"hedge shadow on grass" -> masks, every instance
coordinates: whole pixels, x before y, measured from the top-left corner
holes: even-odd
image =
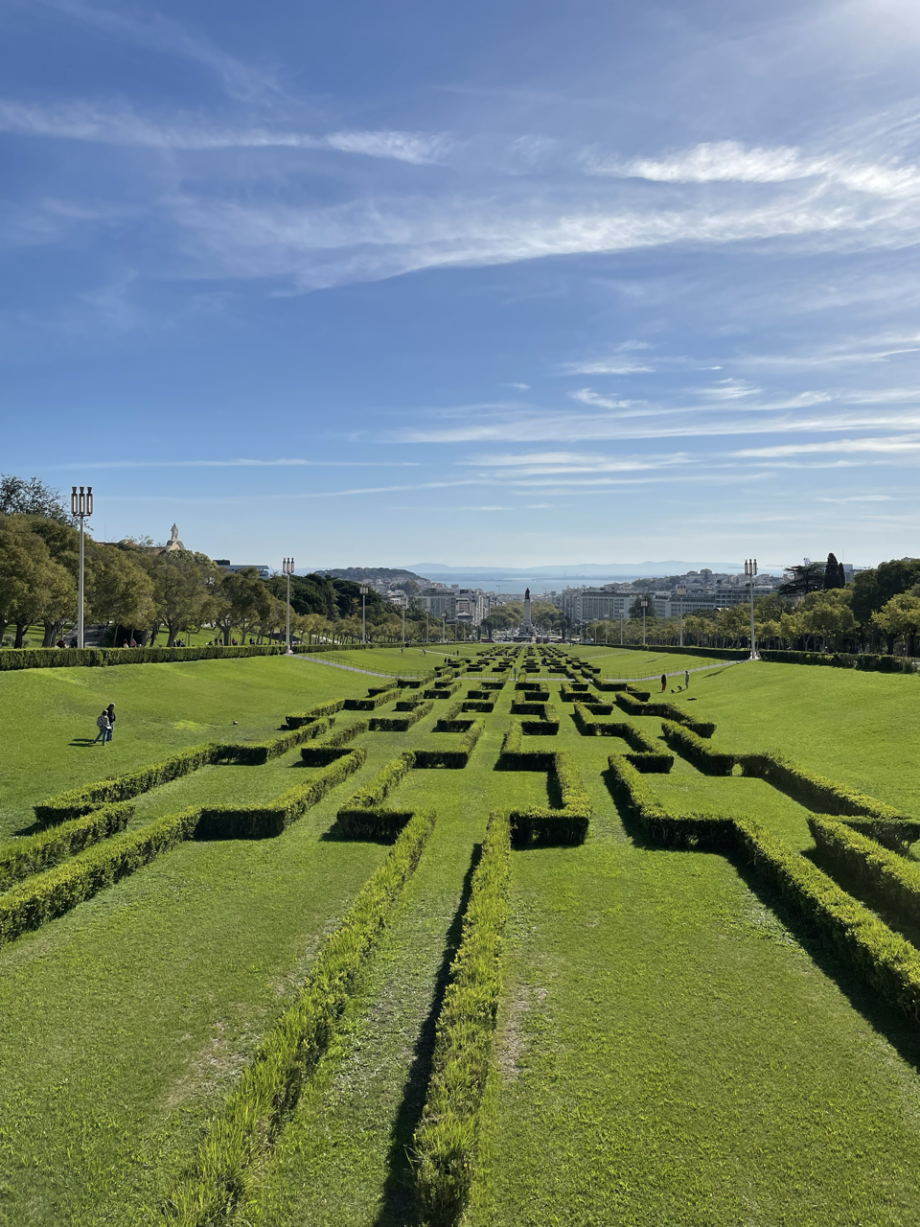
[[[888,1003],[825,941],[816,925],[785,896],[775,889],[740,852],[721,853],[755,897],[774,914],[820,971],[835,984],[851,1005],[898,1053],[902,1059],[920,1075],[920,1034],[916,1025],[900,1011]]]
[[[752,894],[772,913],[792,936],[819,971],[835,984],[851,1005],[898,1053],[906,1063],[920,1073],[920,1035],[914,1023],[872,989],[854,968],[838,955],[813,923],[769,882],[740,852],[671,847],[648,837],[638,817],[631,813],[628,806],[618,800],[613,772],[608,767],[601,774],[623,828],[633,844],[644,851],[681,856],[707,855],[723,857],[734,869]]]
[[[461,942],[464,918],[471,897],[473,876],[482,856],[482,843],[474,843],[469,866],[464,877],[459,901],[446,935],[444,947],[429,1011],[419,1031],[414,1053],[399,1108],[391,1128],[391,1140],[387,1158],[387,1173],[382,1196],[382,1204],[371,1227],[415,1227],[420,1221],[415,1195],[415,1174],[409,1156],[415,1134],[422,1118],[432,1072],[438,1022],[451,976],[451,969]]]

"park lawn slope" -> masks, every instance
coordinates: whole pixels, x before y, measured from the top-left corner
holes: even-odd
[[[0,736],[3,742],[0,841],[32,825],[32,805],[76,786],[127,772],[167,757],[186,747],[213,740],[223,742],[260,740],[277,733],[287,712],[302,711],[330,699],[365,695],[369,680],[365,675],[304,665],[297,658],[271,657],[240,660],[191,662],[99,668],[34,669],[0,674]],[[113,743],[105,746],[88,744],[96,735],[95,718],[110,701],[117,706]]]

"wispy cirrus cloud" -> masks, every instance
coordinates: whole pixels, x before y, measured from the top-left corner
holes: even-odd
[[[892,197],[912,197],[920,194],[920,168],[893,160],[880,163],[864,163],[841,154],[807,156],[797,146],[747,147],[736,141],[705,142],[658,158],[644,157],[624,160],[587,151],[581,156],[586,170],[593,175],[643,179],[662,183],[683,184],[730,183],[773,184],[816,178],[859,192]]]
[[[422,165],[440,160],[453,144],[447,135],[385,130],[358,130],[316,134],[277,127],[236,128],[205,122],[193,115],[178,115],[166,123],[149,119],[119,105],[81,102],[46,106],[3,99],[0,103],[0,130],[26,136],[178,151],[202,151],[230,149],[278,149],[329,150]]]
[[[906,457],[911,454],[920,452],[920,435],[906,435],[855,439],[847,438],[743,449],[735,453],[738,457],[758,457],[763,458],[825,453],[853,453],[865,456],[872,454],[902,454]]]

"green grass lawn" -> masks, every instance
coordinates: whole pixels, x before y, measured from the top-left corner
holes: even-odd
[[[31,825],[33,805],[65,789],[132,770],[165,757],[182,748],[210,740],[241,741],[265,739],[279,728],[285,715],[333,698],[363,696],[372,678],[342,670],[325,668],[297,658],[272,657],[239,660],[22,670],[0,674],[0,736],[4,745],[0,797],[0,841]],[[96,717],[109,702],[115,703],[117,716],[112,744],[94,745]]]
[[[911,1227],[920,1217],[920,1038],[789,920],[726,857],[645,847],[619,815],[602,773],[618,739],[580,737],[554,678],[548,685],[562,720],[557,738],[524,738],[528,748],[573,752],[595,812],[585,846],[515,853],[505,989],[484,1118],[483,1156],[465,1227],[628,1224],[637,1227]],[[459,736],[432,732],[445,702],[406,734],[365,734],[366,764],[277,840],[188,843],[0,953],[0,1172],[3,1227],[134,1227],[165,1190],[267,1029],[291,998],[318,945],[386,852],[382,846],[322,839],[340,806],[404,748],[454,744]],[[416,1223],[407,1154],[424,1100],[439,1004],[457,941],[474,849],[493,808],[547,804],[555,793],[546,773],[495,769],[514,691],[502,689],[467,769],[412,771],[388,803],[436,809],[438,824],[391,926],[363,975],[342,1031],[262,1166],[234,1226],[410,1227]],[[689,694],[668,697],[718,724],[713,744],[746,750],[779,747],[808,766],[918,814],[920,689],[914,679],[779,665],[746,665],[694,675]],[[213,716],[238,691],[247,697],[251,720],[239,736],[268,736],[282,714],[337,695],[365,693],[368,676],[277,658],[42,673],[85,675],[53,689],[33,671],[0,679],[19,682],[18,701],[55,721],[60,698],[140,669],[129,727],[148,722],[130,766],[162,755],[140,751],[157,738],[174,748],[226,733]],[[644,777],[662,799],[751,815],[799,851],[811,846],[803,809],[759,780],[706,777],[678,758],[670,775]],[[295,750],[263,767],[209,767],[139,798],[135,825],[193,803],[265,802],[308,774]],[[15,726],[20,807],[95,774],[48,784],[32,741]],[[168,716],[185,703],[202,729],[187,739]],[[654,737],[661,721],[646,716],[633,722]]]

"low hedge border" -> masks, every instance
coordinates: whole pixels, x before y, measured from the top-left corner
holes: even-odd
[[[44,872],[33,876],[0,897],[0,944],[61,915],[190,838],[252,839],[276,836],[365,761],[367,751],[357,749],[305,783],[287,791],[268,807],[208,809],[193,807],[163,817],[134,832],[116,834]]]
[[[63,914],[152,861],[161,854],[190,838],[199,820],[200,810],[195,807],[162,817],[137,831],[113,836],[51,869],[30,878],[0,897],[0,945]]]
[[[871,653],[829,653],[797,651],[784,649],[764,649],[758,647],[759,658],[766,662],[849,668],[856,668],[862,671],[876,671],[890,673],[910,673],[915,672],[911,658]],[[674,645],[651,645],[643,646],[627,645],[627,650],[706,657],[705,658],[737,661],[748,660],[750,656],[749,648],[739,649],[698,647],[681,647]]]
[[[485,722],[481,720],[470,721],[462,735],[459,749],[416,750],[414,766],[419,769],[433,769],[437,768],[462,769],[466,767],[474,749],[485,729]]]
[[[466,712],[486,714],[493,712],[495,706],[494,701],[488,700],[476,700],[466,699],[461,706],[461,711]]]
[[[815,813],[835,816],[901,819],[905,817],[897,809],[867,795],[812,772],[778,754],[770,753],[756,753],[737,756],[744,775],[762,779]]]
[[[480,1111],[493,1049],[496,1020],[502,989],[502,951],[510,904],[511,843],[509,818],[504,813],[491,814],[480,861],[473,876],[470,900],[464,917],[461,941],[438,1021],[433,1066],[421,1119],[414,1140],[415,1194],[425,1222],[433,1227],[447,1227],[456,1221],[467,1202],[477,1163]]]
[[[451,697],[457,693],[461,685],[460,681],[454,681],[446,685],[437,685],[425,690],[423,693],[425,699],[445,700]]]
[[[842,817],[837,820],[859,833],[889,849],[902,855],[906,854],[913,843],[920,839],[920,820],[901,818],[894,819],[876,818]]]
[[[569,751],[558,751],[550,756],[550,770],[555,772],[561,793],[562,808],[532,807],[525,810],[511,810],[509,814],[512,842],[515,848],[557,845],[573,845],[583,843],[588,832],[591,809],[590,801],[573,756]]]
[[[886,849],[840,820],[818,815],[808,818],[809,828],[825,863],[830,865],[834,876],[845,886],[853,886],[852,892],[863,899],[872,907],[891,913],[901,925],[907,925],[916,933],[920,924],[920,865]]]
[[[0,649],[0,671],[35,668],[89,666],[98,667],[118,665],[261,657],[287,654],[284,645],[266,645],[207,646],[186,648],[147,647],[135,648],[76,648]],[[344,650],[340,645],[294,646],[293,653],[300,655]],[[355,645],[346,650],[363,650],[364,645]]]
[[[286,726],[291,729],[297,728],[307,724],[311,724],[325,717],[332,717],[344,708],[345,699],[327,701],[305,712],[289,714],[285,720]],[[330,723],[335,722],[330,719]]]
[[[89,847],[125,830],[136,808],[132,802],[116,802],[32,836],[20,838],[0,851],[0,892],[35,874],[42,872],[79,853]]]
[[[710,742],[699,736],[690,728],[672,721],[662,722],[662,733],[668,746],[694,765],[705,774],[719,776],[730,776],[739,760],[737,755],[714,750]]]
[[[404,732],[422,720],[432,711],[434,704],[432,699],[415,704],[409,713],[401,716],[372,718],[369,724],[370,732]]]
[[[399,687],[391,686],[372,694],[369,692],[368,697],[361,699],[346,699],[343,704],[344,710],[355,711],[373,711],[398,697],[399,693]]]
[[[626,713],[635,716],[654,716],[683,724],[701,737],[711,737],[717,726],[712,722],[697,720],[683,709],[667,702],[657,702],[639,701],[632,695],[620,691],[615,697],[615,703]]]
[[[199,1146],[185,1175],[176,1184],[158,1219],[172,1227],[211,1227],[226,1222],[229,1213],[247,1190],[251,1166],[269,1146],[297,1102],[304,1083],[316,1067],[339,1028],[356,979],[386,927],[405,886],[414,873],[435,824],[435,814],[421,811],[405,827],[384,861],[360,891],[337,929],[323,945],[301,994],[274,1025]]]
[[[194,834],[197,839],[242,839],[253,840],[277,837],[310,808],[319,802],[327,793],[360,768],[366,760],[367,750],[357,747],[338,756],[310,779],[287,790],[266,806],[225,806],[218,808],[203,807]]]
[[[640,822],[650,839],[668,846],[741,853],[758,875],[767,879],[811,925],[815,925],[885,999],[916,1022],[920,1022],[920,951],[893,931],[807,859],[786,849],[783,844],[747,818],[711,813],[674,814],[655,801],[641,778],[622,756],[612,755],[608,761],[612,792]]]

